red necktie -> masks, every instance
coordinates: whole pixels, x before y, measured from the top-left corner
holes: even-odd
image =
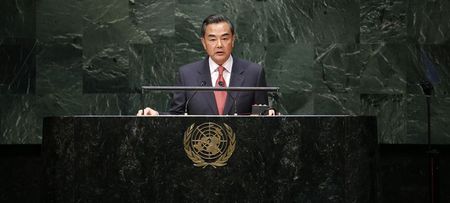
[[[223,115],[224,108],[227,95],[227,92],[225,91],[214,91],[215,98],[219,115]],[[223,76],[224,68],[223,66],[219,66],[218,69],[219,75],[216,81],[215,87],[226,87],[226,83],[224,78]]]

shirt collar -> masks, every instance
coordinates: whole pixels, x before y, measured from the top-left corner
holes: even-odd
[[[232,69],[233,62],[233,58],[231,54],[230,56],[226,62],[222,65],[227,72],[231,73]],[[209,61],[210,73],[211,74],[216,71],[217,71],[217,70],[219,66],[219,65],[214,62],[211,58],[210,56],[208,60]]]

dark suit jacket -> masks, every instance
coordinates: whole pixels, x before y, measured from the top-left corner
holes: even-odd
[[[188,104],[188,115],[217,115],[218,111],[216,105],[214,94],[213,92],[198,92],[193,96],[194,92],[191,91],[174,93],[171,103],[170,114],[184,114],[186,100],[192,97]],[[229,87],[265,87],[266,83],[264,71],[260,65],[233,57],[233,63]],[[204,60],[199,61],[180,67],[178,75],[178,86],[212,86],[208,58],[207,56]],[[251,114],[251,106],[254,104],[268,104],[267,92],[257,91],[254,92],[228,92],[228,94],[224,109],[224,114],[234,114],[234,103],[231,96],[235,97],[237,102],[237,114]]]

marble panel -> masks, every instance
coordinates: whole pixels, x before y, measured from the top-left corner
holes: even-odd
[[[267,24],[267,36],[265,40],[271,43],[306,43],[313,44],[316,33],[315,26],[315,14],[313,11],[313,0],[295,1],[297,0],[276,0],[272,1],[264,1],[264,16],[262,18],[266,20]]]
[[[360,115],[360,109],[359,94],[341,93],[334,93],[336,94],[328,93],[315,93],[314,96],[314,114],[317,115]]]
[[[395,144],[402,143],[414,143],[416,140],[410,139],[407,135],[407,124],[406,120],[407,116],[406,112],[407,106],[407,101],[404,95],[399,94],[395,95],[383,94],[361,94],[360,99],[361,111],[361,115],[366,115],[377,116],[377,123],[378,139],[379,143]]]
[[[0,41],[0,59],[1,63],[0,74],[0,94],[31,94],[35,93],[36,84],[36,63],[35,59],[36,49],[36,43],[35,39],[27,38],[11,38],[9,39]]]
[[[446,0],[435,0],[431,1],[415,0],[410,0],[410,5],[408,25],[408,32],[413,41],[422,44],[449,44],[450,42],[449,38],[450,34],[450,2]]]
[[[404,143],[424,144],[428,144],[428,129],[427,106],[427,98],[424,96],[409,96],[407,102],[407,116],[406,120],[407,124],[407,138]],[[431,144],[450,144],[450,130],[448,112],[450,112],[450,97],[431,97],[430,102]]]
[[[316,45],[315,49],[314,78],[314,91],[317,93],[359,93],[360,81],[362,69],[362,64],[360,58],[360,46],[357,44],[331,44],[327,45]]]
[[[321,44],[344,43],[350,43],[352,44],[360,42],[360,24],[359,26],[360,5],[359,0],[320,0],[316,1],[313,1],[313,30],[315,38],[315,43]]]
[[[415,66],[415,61],[414,48],[412,45],[404,44],[388,44],[382,43],[380,44],[361,44],[361,62],[363,66],[361,72],[361,82],[360,92],[363,93],[386,94],[401,94],[406,93],[406,88],[407,84],[406,79],[406,71]]]
[[[8,38],[35,38],[36,26],[36,1],[24,0],[16,0],[14,1],[3,1],[0,10],[1,15],[0,18],[0,44],[2,44],[2,40]]]
[[[407,25],[409,4],[410,1],[406,0],[360,0],[360,21],[361,43],[378,43],[382,42],[391,43],[404,43],[408,41]]]

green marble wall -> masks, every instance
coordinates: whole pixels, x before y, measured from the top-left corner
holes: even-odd
[[[269,85],[282,87],[281,95],[276,105],[284,114],[329,114],[378,115],[379,139],[381,143],[426,143],[426,112],[425,99],[418,83],[431,75],[435,85],[435,94],[432,98],[433,143],[450,144],[450,95],[450,2],[446,0],[294,0],[163,0],[107,0],[85,1],[51,0],[5,0],[0,8],[0,106],[0,144],[11,143],[42,143],[42,118],[46,116],[100,114],[119,115],[135,114],[142,98],[149,105],[164,111],[170,96],[163,93],[146,94],[143,98],[133,91],[142,85],[174,85],[175,71],[181,65],[203,58],[204,54],[199,39],[199,30],[202,19],[212,13],[224,13],[235,22],[238,37],[234,55],[262,64],[265,68]]]

